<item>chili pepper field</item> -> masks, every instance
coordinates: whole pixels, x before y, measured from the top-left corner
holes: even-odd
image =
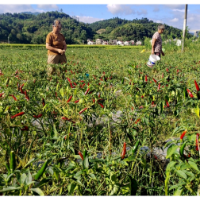
[[[166,55],[151,69],[145,65],[151,52],[147,50],[141,53],[142,49],[120,49],[70,48],[66,50],[67,63],[57,66],[56,74],[47,77],[47,51],[43,49],[25,49],[16,47],[0,49],[0,143],[0,195],[20,195],[24,196],[37,195],[70,195],[138,195],[199,195],[200,179],[199,135],[200,131],[199,117],[200,97],[199,87],[200,83],[200,58],[199,51],[194,49],[187,49],[183,54],[179,49],[175,51],[165,51]],[[162,151],[166,149],[166,156],[162,159],[155,149]]]

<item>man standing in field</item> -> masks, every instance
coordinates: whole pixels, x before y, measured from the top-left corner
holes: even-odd
[[[165,28],[166,27],[162,24],[161,23],[158,27],[158,31],[153,35],[152,40],[152,49],[151,54],[154,54],[160,57],[161,57],[161,53],[163,56],[165,55],[163,51],[162,50],[162,40],[160,34],[162,34],[164,32]]]
[[[67,61],[65,54],[66,49],[67,47],[64,36],[60,33],[61,29],[61,24],[59,20],[54,20],[53,27],[53,31],[48,34],[46,38],[46,49],[48,49],[48,58],[47,62],[49,66],[48,65],[47,73],[49,77],[51,75],[58,70],[60,70],[58,73],[58,75],[60,75],[61,67],[59,67],[56,64],[66,63]]]

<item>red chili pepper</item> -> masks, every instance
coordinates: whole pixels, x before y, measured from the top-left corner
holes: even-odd
[[[24,85],[23,83],[20,87],[20,91],[23,95],[24,93],[24,92],[22,88]]]
[[[14,75],[17,75],[18,74],[18,70],[17,70]]]
[[[15,101],[17,101],[16,97],[14,95],[10,95],[8,96],[12,96]]]
[[[147,75],[145,75],[145,82],[147,82]]]
[[[62,117],[62,119],[66,121],[69,121],[72,120],[66,117]]]
[[[57,97],[57,92],[55,92],[55,96]]]
[[[199,134],[197,132],[196,137],[196,151],[199,151]]]
[[[167,107],[171,107],[170,106],[167,100],[166,101]]]
[[[95,91],[93,90],[88,93],[90,94],[94,92]]]
[[[158,159],[156,155],[154,155],[154,158],[157,160]]]
[[[139,109],[142,109],[143,107],[144,106],[140,106]]]
[[[79,101],[80,100],[76,100],[75,103],[78,103]]]
[[[169,70],[170,69],[166,68],[166,71],[169,72]]]
[[[137,124],[140,120],[140,118],[136,120],[135,124]]]
[[[88,81],[88,87],[90,85]]]
[[[153,78],[153,80],[156,84],[158,82]]]
[[[73,88],[73,86],[71,82],[70,83],[70,87]]]
[[[82,89],[85,85],[85,82],[82,86],[81,84],[80,86]]]
[[[91,88],[88,88],[85,93],[85,96],[87,94],[90,89]]]
[[[73,84],[76,86],[78,85],[74,82]]]
[[[0,97],[2,97],[4,93],[0,93]]]
[[[160,89],[161,84],[159,83],[157,91],[161,90]]]
[[[195,79],[194,81],[197,92],[200,90],[198,85]]]
[[[93,103],[95,103],[95,99],[92,99]]]
[[[103,109],[104,107],[101,103],[98,103]]]
[[[39,118],[43,115],[41,114],[37,115],[33,115],[34,118]]]
[[[124,159],[126,152],[126,143],[124,142],[123,148],[121,156],[121,159]]]
[[[68,104],[71,100],[72,98],[72,97],[71,95],[67,101]]]
[[[141,97],[142,98],[144,98],[143,94]]]
[[[1,71],[0,73],[0,77],[2,75],[3,76],[4,75]]]
[[[98,95],[98,98],[100,98],[100,92]]]
[[[43,106],[45,106],[45,102],[44,98],[42,98],[42,102]]]
[[[82,109],[79,113],[80,114],[86,110],[88,109],[86,108]]]
[[[29,127],[27,126],[23,126],[25,127],[20,130],[23,131],[28,131],[29,129]]]
[[[67,79],[71,84],[71,81],[68,77]]]
[[[189,89],[187,89],[187,91],[190,97],[193,98],[194,97],[192,93],[191,93]]]
[[[21,115],[25,114],[25,112],[21,112],[17,114],[16,114],[13,116],[11,116],[11,120],[12,119],[18,116],[23,116]]]
[[[180,72],[178,68],[177,70],[177,74]]]
[[[82,154],[79,150],[78,153],[80,156],[83,161],[84,159]]]
[[[181,135],[180,137],[181,141],[184,137],[187,131],[186,129]]]

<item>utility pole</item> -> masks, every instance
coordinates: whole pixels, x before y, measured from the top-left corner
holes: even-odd
[[[183,32],[182,45],[182,52],[184,52],[184,46],[185,36],[187,21],[187,14],[188,4],[186,4],[185,7],[185,14],[183,28]]]

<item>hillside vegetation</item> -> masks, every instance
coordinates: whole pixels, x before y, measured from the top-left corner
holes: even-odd
[[[100,38],[105,40],[121,38],[123,40],[143,40],[147,37],[152,37],[153,34],[157,29],[158,24],[151,21],[146,18],[141,19],[127,20],[116,18],[100,21],[90,24],[83,23],[76,20],[72,18],[68,15],[64,13],[56,11],[57,12],[49,12],[37,14],[33,13],[19,13],[9,14],[11,13],[0,14],[0,42],[8,42],[8,35],[10,43],[39,44],[44,44],[46,39],[47,34],[52,30],[52,24],[55,19],[60,19],[62,24],[62,29],[61,33],[65,36],[67,44],[79,44],[83,42],[86,43],[87,39],[94,39]],[[163,37],[166,38],[170,36],[173,38],[181,38],[181,30],[170,26],[166,25],[166,29]]]

